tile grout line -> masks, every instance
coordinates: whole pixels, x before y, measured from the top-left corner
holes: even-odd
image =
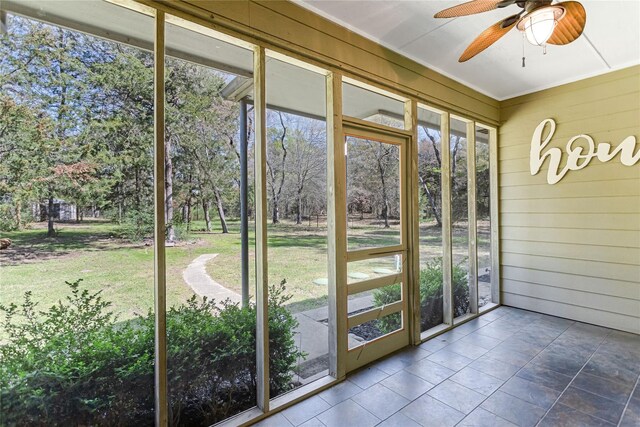
[[[538,427],[542,421],[556,405],[560,399],[564,394],[567,390],[573,383],[579,374],[583,371],[584,367],[588,364],[596,353],[604,343],[609,336],[614,330],[609,330],[609,331],[598,346],[592,353],[586,361],[559,395],[554,402],[541,418],[535,426]],[[609,422],[590,414],[586,414],[588,415],[606,422]],[[583,413],[580,410],[573,408],[577,411]]]
[[[631,393],[628,398],[617,425],[618,426],[620,426],[630,402],[636,390],[640,384],[640,374],[637,379],[633,389],[632,389]]]

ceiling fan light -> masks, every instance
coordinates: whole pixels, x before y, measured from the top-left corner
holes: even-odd
[[[550,8],[544,8],[534,12],[524,18],[524,31],[527,39],[531,44],[539,46],[544,45],[553,33],[557,22],[554,10]]]

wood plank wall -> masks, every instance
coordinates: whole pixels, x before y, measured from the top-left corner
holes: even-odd
[[[529,152],[533,130],[543,119],[552,118],[557,122],[556,133],[549,146],[564,148],[572,136],[583,134],[591,135],[596,142],[609,142],[615,147],[627,136],[634,135],[640,144],[640,65],[630,68],[501,102],[501,126],[499,132],[500,218],[501,232],[502,303],[509,305],[632,332],[640,333],[640,163],[630,167],[622,165],[618,156],[606,164],[595,159],[583,170],[569,172],[558,184],[550,185],[546,182],[548,159],[537,176],[531,176],[529,169]]]

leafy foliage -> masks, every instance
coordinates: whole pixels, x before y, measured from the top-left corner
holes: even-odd
[[[154,344],[154,317],[152,313],[127,322],[119,322],[109,310],[112,304],[97,294],[81,288],[80,281],[69,283],[70,295],[45,311],[40,311],[28,291],[22,305],[0,306],[5,318],[4,327],[7,339],[0,347],[0,425],[116,425],[153,424]],[[210,300],[199,301],[194,295],[185,305],[173,307],[167,312],[168,365],[171,414],[175,425],[209,425],[255,405],[256,395],[255,306],[243,308],[228,301],[218,304]],[[301,353],[294,347],[293,330],[297,325],[295,318],[283,307],[287,299],[284,280],[279,286],[271,286],[268,304],[269,311],[271,376],[270,391],[276,395],[292,388],[292,370]]]
[[[420,274],[421,320],[421,330],[425,330],[443,323],[443,280],[442,257],[428,262],[425,268],[421,269]],[[469,306],[469,294],[467,282],[467,272],[459,265],[455,265],[452,270],[452,279],[454,294],[454,308],[455,316],[459,316],[468,312]],[[375,290],[373,295],[375,305],[380,306],[401,300],[401,292],[400,283]],[[398,313],[378,320],[377,325],[385,334],[399,328],[401,323],[400,314]]]

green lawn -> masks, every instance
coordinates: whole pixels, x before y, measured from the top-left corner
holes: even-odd
[[[65,281],[83,280],[83,284],[91,290],[101,290],[105,299],[113,302],[114,310],[124,319],[146,312],[153,307],[153,247],[140,243],[130,243],[118,237],[118,226],[112,223],[94,220],[76,224],[55,224],[59,234],[54,238],[46,238],[42,223],[31,229],[1,234],[13,240],[13,247],[0,253],[0,304],[21,303],[25,291],[30,291],[43,309],[58,301],[66,292]],[[298,225],[285,221],[268,227],[268,262],[270,283],[287,280],[287,290],[292,296],[290,307],[294,312],[326,304],[327,286],[313,284],[314,280],[327,277],[326,224]],[[167,297],[169,306],[182,303],[193,294],[182,278],[182,272],[193,259],[203,254],[219,254],[207,266],[208,275],[225,286],[240,293],[240,238],[238,221],[230,220],[230,234],[197,232],[204,227],[202,223],[194,222],[189,239],[175,247],[167,248]],[[349,227],[349,242],[360,247],[370,244],[385,245],[397,243],[397,230],[383,228],[376,222],[356,222]],[[421,260],[441,256],[441,235],[438,227],[423,225],[421,229]],[[373,278],[375,268],[395,268],[394,257],[380,259],[350,264],[348,271],[364,273]],[[465,229],[453,229],[454,260],[464,260],[466,248]],[[254,249],[255,240],[252,232],[250,236],[250,287],[252,296],[255,284]],[[481,266],[488,258],[487,248],[488,237],[483,234],[479,236]]]

